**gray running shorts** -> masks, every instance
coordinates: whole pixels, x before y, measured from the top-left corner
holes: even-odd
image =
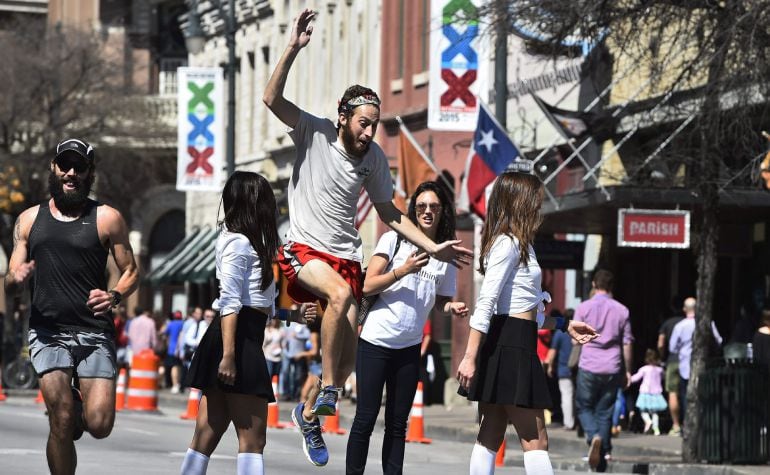
[[[73,369],[80,378],[97,378],[114,379],[116,375],[116,352],[113,337],[100,333],[77,331],[65,331],[55,332],[44,329],[29,329],[29,350],[32,363],[37,374],[42,375],[55,369]]]

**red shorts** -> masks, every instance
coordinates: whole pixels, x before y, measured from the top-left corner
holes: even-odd
[[[307,262],[318,259],[328,264],[334,270],[349,284],[356,302],[360,304],[363,294],[363,273],[359,262],[340,258],[314,249],[304,244],[289,242],[280,248],[278,255],[278,263],[288,282],[287,289],[289,297],[295,302],[299,303],[320,301],[323,307],[326,308],[326,301],[300,285],[298,278],[298,273]]]

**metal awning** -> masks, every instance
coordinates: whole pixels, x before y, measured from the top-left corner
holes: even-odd
[[[146,278],[151,284],[156,285],[167,283],[180,283],[185,282],[188,269],[192,269],[199,262],[210,255],[214,256],[214,249],[217,233],[216,229],[202,228],[190,234],[170,252],[168,256]]]
[[[691,210],[698,213],[702,205],[702,199],[690,188],[646,188],[626,185],[605,187],[608,197],[598,189],[591,189],[555,197],[558,207],[547,200],[543,203],[542,212],[545,219],[539,231],[544,234],[557,233],[610,234],[616,233],[618,208],[682,209]],[[732,187],[721,191],[719,195],[720,222],[747,224],[764,221],[770,219],[770,192],[763,190]]]
[[[216,235],[212,240],[202,248],[198,255],[191,259],[175,274],[179,281],[187,281],[195,283],[206,283],[215,273],[215,267],[216,253],[215,249],[216,243]]]

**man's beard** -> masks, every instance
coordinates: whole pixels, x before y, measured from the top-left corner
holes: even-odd
[[[348,127],[344,125],[340,125],[342,132],[341,137],[345,150],[350,154],[360,158],[364,156],[368,152],[370,144],[367,144],[365,148],[361,150],[357,147],[359,146],[357,138]]]
[[[61,213],[68,216],[76,216],[82,211],[88,199],[92,186],[94,178],[94,174],[92,170],[84,180],[74,180],[78,186],[71,192],[65,192],[63,188],[63,181],[52,170],[49,174],[49,192],[56,206]]]

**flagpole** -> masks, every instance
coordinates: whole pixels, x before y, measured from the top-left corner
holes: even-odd
[[[399,124],[401,130],[412,145],[418,152],[423,159],[436,174],[437,176],[441,178],[444,183],[450,190],[455,191],[454,187],[444,175],[437,168],[432,160],[427,156],[422,148],[410,132],[406,127],[401,117],[397,115],[396,119]]]

